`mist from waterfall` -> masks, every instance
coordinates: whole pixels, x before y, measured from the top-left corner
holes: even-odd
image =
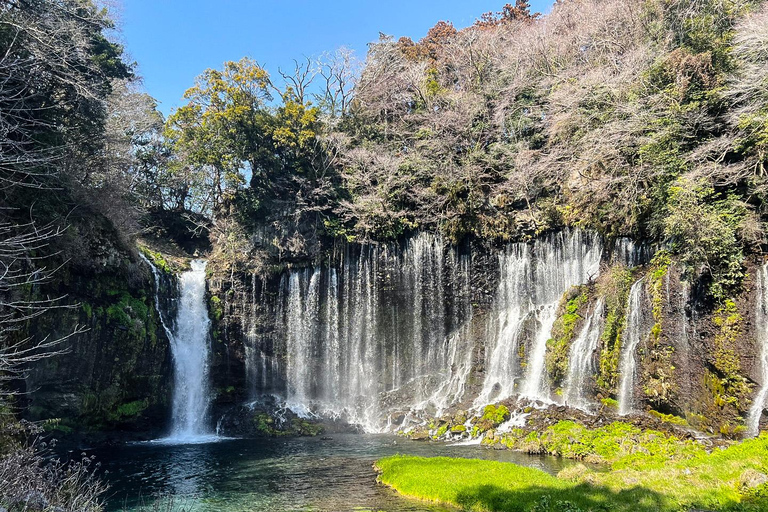
[[[761,373],[761,387],[754,398],[746,419],[747,435],[754,437],[759,434],[759,425],[768,397],[768,264],[764,264],[757,273],[756,319],[757,340],[760,352],[759,365]]]
[[[622,340],[619,367],[619,373],[620,383],[618,393],[619,415],[629,414],[633,410],[637,367],[636,354],[637,347],[642,339],[648,334],[644,332],[643,327],[645,323],[644,286],[644,279],[640,279],[631,286],[627,307],[626,326]]]
[[[595,355],[598,349],[600,338],[602,331],[605,306],[605,300],[601,297],[595,305],[591,313],[585,322],[579,334],[570,347],[568,371],[564,386],[564,400],[565,404],[584,410],[591,410],[592,404],[586,392],[591,388],[593,378],[596,373],[596,360]]]

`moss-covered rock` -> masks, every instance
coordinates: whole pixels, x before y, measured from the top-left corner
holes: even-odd
[[[552,329],[552,337],[547,342],[545,364],[550,383],[555,388],[560,386],[568,373],[570,347],[576,332],[577,327],[582,323],[584,315],[582,310],[589,300],[589,286],[576,286],[566,292],[560,302],[555,322]]]

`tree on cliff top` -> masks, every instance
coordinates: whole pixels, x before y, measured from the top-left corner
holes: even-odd
[[[487,28],[494,27],[508,23],[519,21],[526,22],[534,21],[542,15],[536,12],[532,13],[529,0],[516,0],[514,5],[509,3],[504,5],[501,11],[496,13],[492,12],[484,13],[474,26],[482,28]]]

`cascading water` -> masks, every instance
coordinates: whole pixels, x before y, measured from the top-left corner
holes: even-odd
[[[143,254],[139,252],[140,257],[150,268],[152,272],[154,280],[154,303],[160,322],[169,341],[173,338],[173,330],[167,325],[164,312],[162,310],[160,303],[160,285],[161,279],[160,274],[155,265]]]
[[[597,276],[602,253],[602,246],[598,237],[578,231],[559,233],[537,241],[533,246],[522,244],[511,245],[500,257],[501,278],[497,292],[489,335],[493,341],[486,353],[487,371],[483,389],[474,405],[478,406],[505,398],[517,392],[536,399],[549,400],[549,392],[545,374],[546,344],[556,317],[556,308],[562,296],[570,287],[585,283]],[[535,332],[531,350],[527,358],[525,380],[521,390],[515,389],[516,379],[522,376],[519,352],[526,326],[532,323]]]
[[[155,306],[162,326],[170,342],[174,365],[174,383],[171,432],[170,436],[160,441],[168,443],[190,443],[205,442],[216,439],[215,435],[209,432],[207,424],[207,412],[209,399],[208,382],[209,347],[208,340],[210,322],[205,301],[206,283],[206,261],[196,260],[191,261],[191,270],[183,273],[180,277],[180,302],[177,312],[175,328],[171,328],[165,321],[165,315],[160,306],[159,290],[161,277],[157,269],[149,259],[139,252],[140,257],[151,267],[155,284]]]
[[[273,319],[274,329],[261,330],[254,319],[246,329],[246,348],[249,380],[256,394],[275,393],[285,398],[286,405],[299,414],[341,418],[363,426],[368,431],[379,431],[411,420],[422,412],[437,416],[450,406],[476,398],[482,381],[471,386],[485,339],[486,372],[483,391],[475,402],[478,407],[522,391],[537,398],[548,398],[544,361],[547,343],[560,299],[571,286],[585,283],[598,274],[603,245],[597,236],[574,230],[548,236],[532,244],[512,244],[497,258],[500,278],[492,301],[472,280],[473,255],[466,249],[449,248],[438,235],[420,234],[403,245],[347,246],[337,266],[330,263],[289,271],[281,275],[275,299],[259,301],[261,314]],[[518,350],[526,335],[531,348],[526,373],[522,373]],[[484,327],[476,317],[476,307],[483,307]],[[525,377],[526,386],[516,389],[514,380]],[[256,283],[252,301],[257,302]]]
[[[175,332],[170,338],[174,364],[174,384],[171,433],[168,442],[190,443],[210,440],[213,436],[208,429],[207,414],[209,399],[208,383],[209,365],[209,345],[208,341],[210,321],[205,300],[206,284],[205,275],[206,261],[194,260],[191,264],[191,270],[183,273],[180,277],[180,302],[177,315]]]
[[[645,323],[644,286],[644,279],[640,279],[631,286],[627,307],[627,313],[626,328],[623,335],[619,368],[620,382],[618,394],[619,414],[625,415],[631,412],[634,405],[634,391],[636,376],[636,348],[645,335],[643,327]]]
[[[629,238],[622,237],[615,240],[611,260],[614,262],[620,262],[629,267],[633,267],[647,263],[652,258],[654,251],[648,246],[644,244],[639,244]]]
[[[571,346],[570,350],[568,372],[564,387],[564,400],[566,404],[583,410],[589,410],[592,406],[585,392],[590,388],[590,380],[595,373],[596,368],[594,355],[598,348],[599,341],[603,326],[603,318],[605,306],[602,296],[596,303],[592,312],[584,324],[580,333]]]
[[[758,435],[760,419],[763,413],[768,397],[768,264],[761,267],[757,274],[756,320],[758,342],[760,349],[760,357],[759,361],[762,380],[760,389],[754,399],[746,420],[747,434],[753,437]]]
[[[372,431],[382,430],[382,394],[397,393],[409,396],[404,401],[412,405],[429,401],[435,407],[447,401],[443,395],[459,395],[464,387],[450,365],[469,351],[462,349],[463,340],[448,337],[449,330],[456,331],[471,313],[463,277],[469,274],[465,257],[447,249],[440,238],[424,234],[410,240],[404,249],[364,246],[358,255],[348,250],[339,269],[327,266],[292,271],[283,275],[280,287],[277,325],[285,344],[286,362],[286,403],[295,412],[345,418]],[[436,393],[432,381],[452,383],[441,393]],[[466,372],[466,365],[455,364],[456,372]],[[457,310],[455,317],[447,314],[451,307]],[[452,300],[446,300],[446,289],[451,290]]]

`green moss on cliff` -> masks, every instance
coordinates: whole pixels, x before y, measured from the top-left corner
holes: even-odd
[[[597,386],[604,398],[615,395],[618,383],[618,369],[621,346],[621,340],[625,324],[627,302],[633,278],[631,270],[620,264],[612,267],[601,279],[598,285],[599,292],[605,297],[606,305],[606,314],[603,332],[600,339],[602,345],[596,382]]]
[[[639,353],[641,360],[643,392],[649,401],[657,407],[663,407],[670,406],[675,392],[674,375],[675,368],[672,363],[674,348],[667,340],[663,330],[664,313],[663,309],[666,296],[665,282],[669,278],[668,274],[671,263],[671,256],[665,251],[659,251],[652,259],[648,276],[648,287],[652,305],[652,314],[654,321],[647,345],[640,348]]]
[[[549,379],[553,387],[559,387],[568,372],[569,356],[570,347],[574,337],[576,328],[583,319],[581,312],[582,307],[588,303],[589,297],[589,288],[585,286],[571,288],[562,298],[558,310],[558,315],[552,330],[552,338],[547,341],[547,347],[545,363]]]
[[[695,427],[728,436],[739,435],[744,429],[742,415],[748,410],[750,403],[750,395],[752,386],[744,375],[737,349],[738,345],[743,337],[744,320],[735,301],[729,299],[713,314],[712,323],[716,330],[714,334],[712,352],[708,355],[709,367],[701,378],[702,391],[700,398],[696,405],[697,411],[688,419]]]

